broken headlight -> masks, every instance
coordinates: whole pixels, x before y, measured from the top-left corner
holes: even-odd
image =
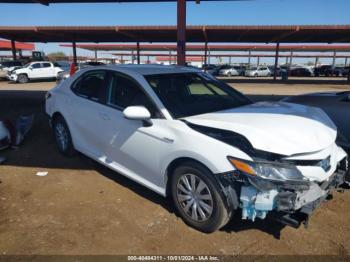
[[[238,159],[232,157],[228,157],[228,159],[233,166],[238,170],[253,177],[266,179],[275,182],[308,182],[309,180],[305,177],[302,174],[295,166],[281,163],[257,161],[255,162]]]

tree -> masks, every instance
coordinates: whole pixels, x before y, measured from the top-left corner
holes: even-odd
[[[51,60],[55,61],[60,60],[67,60],[67,57],[65,53],[61,51],[57,51],[59,52],[53,52],[48,54],[47,57]]]

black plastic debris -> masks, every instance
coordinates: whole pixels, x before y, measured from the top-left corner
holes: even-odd
[[[17,147],[21,145],[25,137],[28,133],[32,127],[34,119],[34,115],[30,115],[28,116],[21,116],[17,119],[15,124],[13,124],[10,120],[6,119],[0,121],[0,150],[6,148],[10,146],[15,147]]]
[[[15,129],[16,127],[16,138],[14,142],[11,143],[15,146],[18,146],[23,142],[24,138],[28,133],[32,127],[34,119],[34,115],[29,115],[31,116],[21,116],[17,119]]]

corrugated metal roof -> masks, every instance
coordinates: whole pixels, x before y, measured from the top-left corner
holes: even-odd
[[[280,45],[280,51],[287,51],[310,52],[324,52],[333,51],[346,52],[350,52],[350,45],[324,45],[326,44],[318,45]],[[256,51],[271,52],[275,51],[276,45],[236,45],[238,44],[232,45],[208,45],[208,50],[213,51]],[[138,48],[136,44],[77,44],[76,47],[79,48],[92,51],[96,50],[107,51],[134,51]],[[176,51],[177,46],[174,44],[140,44],[140,50],[145,51]],[[188,44],[185,48],[189,51],[204,51],[205,45],[201,44],[201,45]],[[72,44],[61,44],[60,47],[72,47]]]
[[[30,51],[35,49],[35,45],[30,43],[24,43],[16,42],[15,45],[17,50],[30,50]],[[0,50],[3,51],[8,51],[12,49],[11,42],[9,41],[0,40]]]
[[[259,26],[234,26],[226,25],[219,26],[211,25],[209,26],[187,26],[186,33],[186,41],[200,43],[207,42],[216,43],[220,42],[225,43],[243,42],[246,43],[274,43],[278,42],[283,43],[350,43],[350,25],[301,25],[297,26],[289,25]],[[12,39],[25,42],[96,42],[159,42],[166,43],[177,42],[177,30],[176,26],[28,26],[22,27],[0,26],[0,37],[7,39]]]

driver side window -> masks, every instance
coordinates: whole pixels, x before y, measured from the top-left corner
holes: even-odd
[[[119,74],[113,74],[111,78],[110,87],[109,85],[107,104],[118,109],[123,110],[129,106],[143,106],[148,109],[151,114],[151,118],[162,118],[162,115],[151,100],[136,82],[130,78]]]
[[[34,69],[36,69],[41,68],[41,64],[39,63],[35,63],[34,65],[33,63],[31,67]]]

